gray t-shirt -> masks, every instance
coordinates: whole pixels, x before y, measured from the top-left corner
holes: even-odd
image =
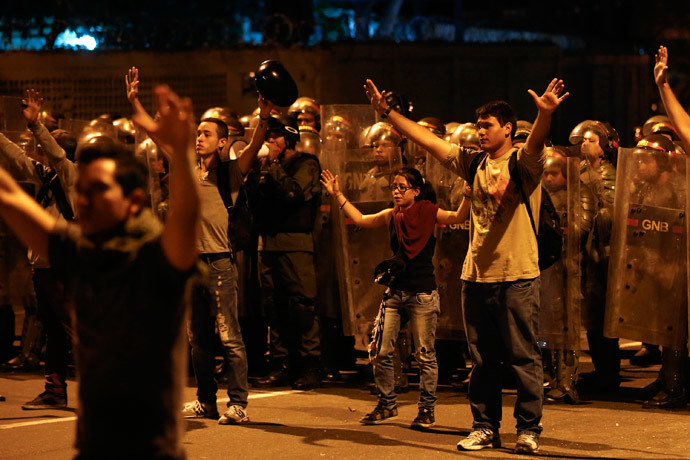
[[[217,187],[217,168],[213,168],[204,178],[200,179],[200,229],[197,247],[201,254],[230,252],[231,248],[228,233],[228,212]],[[233,204],[236,200],[244,177],[235,159],[228,163],[231,193]]]

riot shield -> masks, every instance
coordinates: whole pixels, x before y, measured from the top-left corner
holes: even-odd
[[[322,109],[322,137],[324,141],[320,157],[323,169],[328,169],[338,176],[340,187],[347,198],[364,214],[373,214],[391,205],[391,194],[383,195],[382,190],[388,186],[389,172],[401,166],[400,152],[386,164],[377,164],[370,148],[357,148],[357,141],[364,130],[375,122],[375,113],[369,105],[324,105]],[[331,216],[332,220],[335,266],[337,270],[344,335],[356,336],[356,348],[366,350],[370,333],[385,287],[374,283],[374,269],[379,262],[392,256],[388,228],[363,229],[355,226],[336,206],[332,206]],[[330,197],[327,203],[333,203]]]
[[[540,302],[538,340],[540,346],[551,349],[579,350],[581,317],[581,274],[580,251],[581,232],[579,228],[581,207],[580,196],[579,158],[567,157],[556,163],[551,167],[547,166],[542,184],[549,194],[559,217],[564,236],[564,241],[562,258],[550,267],[542,271],[540,277]],[[566,176],[555,180],[546,177],[546,174],[563,176],[563,172]]]
[[[685,190],[685,175],[680,172],[685,169],[686,157],[653,150],[636,148],[619,150],[613,229],[605,319],[605,335],[642,341],[680,350],[686,344],[687,314],[686,263],[685,206],[683,193],[678,190]]]
[[[135,156],[139,158],[146,164],[148,171],[148,191],[152,210],[157,215],[160,220],[164,221],[167,214],[168,204],[168,195],[167,184],[168,172],[166,168],[167,161],[156,145],[143,130],[136,129],[135,138]]]
[[[437,225],[435,230],[436,244],[433,262],[435,269],[435,274],[441,307],[436,330],[436,337],[440,339],[453,340],[466,340],[461,300],[462,288],[461,274],[469,243],[469,235],[470,223],[469,219],[458,225]],[[426,162],[426,178],[432,185],[436,192],[438,206],[443,209],[452,210],[457,209],[463,198],[466,181],[444,167],[432,155],[428,155]]]

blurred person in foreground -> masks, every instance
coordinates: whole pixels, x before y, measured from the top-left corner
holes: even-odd
[[[184,297],[188,280],[195,270],[197,255],[195,242],[198,219],[198,191],[192,172],[192,101],[179,99],[166,85],[156,88],[160,115],[158,123],[135,115],[135,120],[169,154],[171,166],[170,211],[165,227],[144,207],[147,172],[124,146],[110,139],[97,137],[78,148],[79,172],[76,187],[76,205],[80,218],[79,224],[61,224],[21,190],[4,169],[0,169],[0,215],[27,246],[45,256],[64,280],[68,297],[74,303],[75,345],[80,384],[76,447],[79,459],[112,459],[119,458],[176,459],[186,458],[180,442],[182,435],[179,412],[185,370]]]

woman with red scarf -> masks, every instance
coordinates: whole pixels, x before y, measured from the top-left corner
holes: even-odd
[[[374,373],[378,396],[378,403],[375,409],[360,420],[364,424],[378,424],[397,417],[397,396],[394,390],[393,352],[401,325],[410,322],[415,348],[415,356],[420,369],[420,396],[418,404],[418,414],[412,423],[412,428],[428,428],[435,424],[434,413],[438,372],[434,343],[436,326],[440,308],[432,260],[436,242],[433,232],[436,224],[457,224],[465,221],[469,212],[470,200],[465,198],[456,212],[440,209],[435,203],[436,197],[433,189],[415,168],[403,168],[391,174],[391,189],[394,207],[385,209],[375,214],[364,215],[341,193],[337,177],[327,170],[323,171],[321,183],[336,200],[339,206],[356,225],[363,228],[389,226],[394,257],[377,266],[377,280],[390,287],[384,294],[381,308],[376,324],[380,333],[380,349],[374,345]]]

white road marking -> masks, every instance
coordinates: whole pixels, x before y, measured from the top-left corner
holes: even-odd
[[[0,430],[7,429],[46,424],[76,421],[78,417],[74,416],[68,417],[60,417],[52,419],[42,420],[36,420],[24,422],[12,423],[13,424],[0,425]],[[249,400],[257,399],[301,393],[299,390],[288,390],[286,391],[282,391],[264,392],[249,394],[248,397]],[[222,398],[217,400],[218,403],[225,403],[229,402],[229,398]]]

